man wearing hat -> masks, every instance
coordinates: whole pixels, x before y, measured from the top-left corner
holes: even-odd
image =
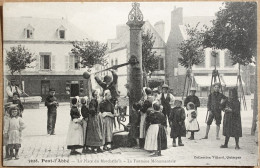
[[[118,77],[115,71],[114,70],[110,70],[112,74],[113,78],[112,80],[111,76],[107,75],[104,77],[104,81],[102,82],[97,75],[95,75],[95,79],[98,84],[99,84],[101,88],[102,86],[103,91],[108,90],[110,90],[112,98],[111,100],[114,105],[115,105],[116,102],[118,97],[119,97],[119,94],[117,90],[117,83]]]
[[[206,134],[204,138],[202,139],[208,139],[208,135],[210,128],[211,123],[212,125],[213,119],[215,119],[216,123],[216,139],[219,140],[219,134],[220,126],[222,118],[220,104],[222,99],[226,99],[226,98],[223,94],[219,92],[221,85],[220,83],[215,83],[213,86],[213,92],[209,94],[207,106],[208,110]]]
[[[49,96],[47,97],[45,103],[45,107],[46,105],[48,110],[47,113],[48,111],[47,127],[47,134],[50,135],[55,135],[55,128],[57,112],[57,108],[59,104],[58,105],[57,98],[53,95],[55,95],[55,89],[53,88],[52,87],[49,91]]]
[[[172,107],[173,109],[175,98],[172,94],[168,92],[169,88],[167,84],[163,84],[165,85],[162,85],[161,103],[161,104],[163,107],[162,113],[169,118],[169,115],[170,113]]]
[[[186,97],[185,102],[184,100],[184,105],[187,109],[187,104],[190,102],[194,103],[195,107],[195,110],[197,110],[197,107],[200,107],[200,103],[199,98],[195,95],[196,91],[196,90],[193,86],[190,90],[190,95]]]
[[[8,96],[7,102],[12,102],[13,98],[13,94],[16,93],[18,93],[19,97],[18,95],[19,98],[20,96],[22,93],[22,92],[15,84],[15,79],[13,78],[11,78],[11,80],[8,84],[7,89],[6,87],[6,92]]]

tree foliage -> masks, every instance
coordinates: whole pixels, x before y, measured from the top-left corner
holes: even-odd
[[[37,59],[34,58],[34,54],[32,53],[27,49],[23,46],[19,45],[15,47],[11,47],[9,48],[11,49],[6,51],[7,56],[6,57],[6,61],[5,63],[9,68],[12,75],[16,72],[17,72],[20,74],[22,70],[26,69],[24,68],[28,68],[32,67],[29,65]]]
[[[205,33],[203,45],[207,47],[219,49],[228,49],[230,52],[230,56],[234,64],[238,63],[244,65],[246,65],[252,62],[252,57],[257,55],[257,46],[257,2],[224,2],[224,8],[220,9],[216,14],[216,18],[213,22],[213,27],[207,30]]]
[[[203,62],[205,57],[205,56],[203,53],[204,49],[202,45],[203,40],[202,31],[203,30],[199,31],[198,28],[199,22],[196,27],[191,27],[190,25],[186,25],[186,30],[188,38],[187,39],[182,41],[178,47],[180,51],[179,52],[181,56],[181,58],[178,58],[179,63],[186,68],[190,68],[194,65],[198,65],[198,64]]]
[[[73,49],[71,49],[72,53],[76,56],[80,56],[82,58],[80,63],[85,67],[92,68],[94,65],[99,64],[104,65],[107,63],[105,59],[104,58],[105,55],[107,50],[107,44],[96,41],[85,40],[83,41],[77,41],[73,42]]]
[[[155,43],[155,39],[153,35],[150,30],[144,31],[143,29],[142,32],[142,62],[143,70],[146,74],[154,72],[157,68],[158,70],[159,61],[159,57],[156,53],[156,51],[152,51],[154,43]]]

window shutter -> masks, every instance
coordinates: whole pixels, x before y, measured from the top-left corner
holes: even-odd
[[[36,61],[35,69],[38,70],[40,69],[40,55],[36,55],[36,56],[35,60],[36,58],[35,63]]]
[[[51,70],[55,70],[56,66],[55,68],[55,55],[51,55],[51,60],[50,64],[51,66]]]
[[[69,59],[70,55],[65,55],[65,70],[68,71],[69,69]]]
[[[74,56],[73,55],[69,55],[69,69],[72,70],[74,69],[74,64],[75,66],[74,62],[74,58],[73,60]]]

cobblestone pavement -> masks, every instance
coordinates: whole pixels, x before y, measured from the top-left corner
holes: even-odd
[[[252,111],[242,111],[243,136],[240,141],[241,150],[235,150],[235,143],[233,138],[230,139],[229,148],[227,149],[220,149],[219,146],[225,141],[223,136],[220,141],[215,139],[215,126],[212,125],[208,140],[201,140],[201,139],[205,133],[205,128],[206,124],[204,123],[206,112],[206,108],[198,108],[199,113],[198,120],[199,121],[201,130],[194,135],[196,140],[191,141],[184,137],[183,139],[184,147],[179,147],[173,148],[171,143],[172,141],[168,134],[168,149],[161,152],[163,156],[154,158],[149,156],[151,153],[140,149],[128,148],[122,148],[114,149],[111,153],[107,152],[96,154],[77,155],[70,156],[65,144],[68,127],[70,118],[69,113],[69,104],[61,104],[58,111],[56,126],[56,135],[51,136],[47,136],[46,132],[47,116],[47,111],[45,106],[41,105],[40,109],[26,109],[23,116],[27,126],[23,133],[23,139],[22,146],[20,150],[20,159],[18,160],[3,161],[4,166],[56,166],[60,165],[71,166],[90,166],[101,165],[105,166],[120,165],[132,166],[141,165],[150,165],[154,166],[177,165],[181,166],[194,165],[242,165],[256,165],[257,163],[258,147],[254,141],[255,137],[250,135],[250,131],[252,116]],[[168,132],[170,131],[168,127]]]

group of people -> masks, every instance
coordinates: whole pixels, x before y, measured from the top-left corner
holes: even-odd
[[[143,90],[143,95],[141,99],[133,104],[130,116],[131,126],[129,132],[129,138],[130,146],[135,146],[153,152],[152,156],[161,156],[161,150],[167,149],[167,126],[171,127],[170,135],[173,147],[183,146],[182,137],[186,137],[187,132],[190,132],[190,140],[195,140],[195,133],[200,130],[199,124],[197,120],[198,112],[198,108],[200,104],[199,98],[195,95],[196,91],[193,87],[190,90],[190,95],[185,98],[184,102],[180,99],[176,99],[169,91],[168,85],[164,84],[162,87],[162,93],[159,92],[157,88],[151,89],[146,86]],[[95,77],[96,81],[104,91],[99,94],[97,90],[93,90],[91,95],[82,98],[76,97],[71,99],[70,121],[69,126],[66,143],[71,155],[81,154],[76,149],[82,149],[82,153],[97,153],[107,151],[111,151],[113,139],[113,131],[115,119],[118,115],[118,105],[117,76],[114,70],[111,70],[113,77],[105,76],[102,82],[97,75]],[[221,111],[225,112],[223,124],[223,134],[225,137],[225,142],[220,148],[227,148],[230,137],[235,137],[236,149],[239,149],[239,137],[242,137],[242,132],[240,110],[240,105],[237,88],[230,89],[228,98],[219,92],[221,86],[218,82],[213,85],[213,92],[209,94],[207,106],[208,109],[206,134],[203,139],[207,139],[211,123],[215,120],[217,126],[216,133],[216,139],[219,139],[219,132],[222,119]],[[11,98],[7,100],[13,104],[6,109],[4,120],[4,141],[6,148],[6,157],[9,159],[13,157],[19,159],[18,153],[21,146],[21,133],[25,126],[22,117],[23,106],[19,98],[19,93],[14,92]],[[46,99],[45,104],[48,110],[47,132],[49,136],[55,135],[55,127],[57,112],[57,108],[59,104],[55,95],[55,89],[49,89],[50,94]]]
[[[200,105],[199,99],[195,94],[195,90],[191,88],[191,95],[186,98],[183,105],[187,108],[187,113],[182,106],[182,99],[176,99],[172,94],[168,92],[169,88],[165,83],[162,87],[162,93],[160,94],[157,88],[152,90],[149,88],[144,88],[143,95],[142,99],[133,105],[133,112],[130,117],[130,120],[135,122],[132,123],[129,135],[136,143],[138,147],[153,152],[152,156],[161,156],[161,150],[167,149],[167,125],[171,127],[170,136],[173,139],[172,146],[175,147],[177,146],[177,139],[178,141],[178,146],[184,146],[181,138],[186,136],[186,131],[191,132],[190,140],[194,140],[194,133],[199,131],[199,125],[197,121],[197,109]]]
[[[195,94],[197,89],[193,88],[190,89],[190,95],[185,98],[184,103],[184,107],[182,107],[182,100],[178,99],[175,100],[174,96],[168,92],[168,86],[164,84],[162,87],[162,92],[160,95],[156,87],[153,91],[149,88],[145,88],[143,97],[141,101],[134,104],[133,107],[133,112],[132,116],[134,121],[130,134],[140,147],[150,151],[154,151],[153,156],[160,156],[162,150],[167,148],[167,142],[165,136],[167,133],[166,129],[168,122],[171,128],[170,137],[173,139],[172,146],[176,147],[178,141],[178,146],[185,146],[182,142],[182,137],[186,137],[186,133],[190,132],[190,137],[187,139],[193,140],[195,139],[194,134],[200,130],[199,124],[197,120],[198,111],[197,110],[200,105],[199,99]],[[228,98],[220,92],[221,83],[215,83],[213,86],[213,92],[209,94],[207,106],[208,110],[206,121],[207,125],[206,134],[202,139],[208,139],[208,134],[213,120],[215,120],[216,126],[216,139],[219,140],[219,132],[222,119],[222,111],[224,112],[223,129],[223,134],[225,137],[225,143],[219,147],[222,148],[228,148],[228,144],[230,137],[234,137],[236,144],[235,149],[240,149],[239,144],[239,138],[242,137],[242,130],[240,108],[240,103],[238,99],[238,92],[237,87],[230,88]]]

